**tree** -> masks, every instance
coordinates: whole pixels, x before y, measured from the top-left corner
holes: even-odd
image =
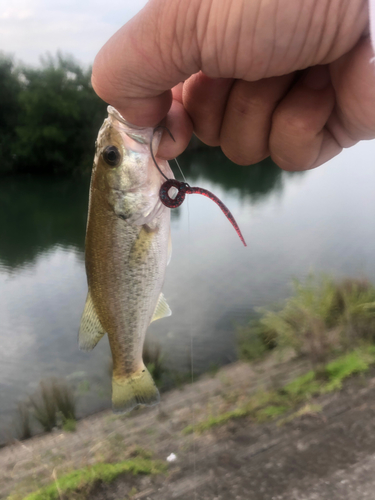
[[[0,53],[0,173],[8,172],[13,168],[14,162],[14,148],[17,138],[15,129],[20,113],[20,108],[18,100],[21,87],[18,70],[16,69],[12,59]]]
[[[78,170],[87,169],[91,166],[94,153],[94,144],[98,130],[104,118],[106,106],[96,95],[91,86],[91,69],[84,70],[71,58],[59,54],[54,58],[50,56],[43,58],[41,68],[28,68],[24,67],[19,70],[22,77],[21,90],[19,94],[19,107],[18,124],[15,129],[17,139],[14,151],[14,166],[17,171],[45,173],[64,173]]]

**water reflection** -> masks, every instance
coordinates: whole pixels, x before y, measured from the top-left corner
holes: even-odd
[[[89,178],[64,178],[60,179],[26,176],[24,177],[6,177],[1,179],[0,194],[0,262],[8,268],[17,268],[35,260],[38,254],[49,250],[57,245],[76,248],[82,251],[84,247],[84,238],[86,222]]]
[[[8,273],[0,273],[0,315],[1,319],[0,332],[0,431],[10,426],[12,414],[19,401],[23,401],[34,392],[41,379],[55,376],[76,378],[77,383],[84,379],[90,380],[92,391],[79,400],[78,410],[81,414],[107,406],[109,402],[109,391],[102,388],[110,381],[103,360],[110,356],[105,342],[89,357],[77,349],[77,332],[87,290],[82,254],[74,248],[57,245],[37,255],[32,262]],[[103,399],[99,395],[100,389],[107,396]]]
[[[198,180],[209,181],[218,185],[227,191],[232,191],[235,196],[241,199],[249,199],[256,201],[272,192],[282,190],[282,171],[273,163],[271,159],[267,159],[255,165],[249,166],[240,166],[233,164],[227,157],[226,158],[218,147],[214,149],[204,149],[198,153],[190,152],[183,155],[179,158],[179,162],[186,177],[188,177],[192,185]],[[172,168],[177,171],[172,162]]]

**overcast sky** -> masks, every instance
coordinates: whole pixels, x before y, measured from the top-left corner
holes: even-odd
[[[91,64],[97,52],[110,36],[131,18],[146,4],[146,0],[11,0],[0,0],[0,51],[13,55],[16,59],[32,65],[38,64],[40,56],[48,52],[55,54],[57,50],[73,55],[78,61],[87,64]]]

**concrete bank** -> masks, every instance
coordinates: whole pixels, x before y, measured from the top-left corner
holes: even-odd
[[[300,359],[282,363],[274,356],[253,365],[238,362],[223,368],[213,377],[206,376],[194,383],[162,395],[162,402],[158,407],[136,411],[129,416],[115,416],[109,410],[78,422],[76,433],[58,432],[37,437],[0,449],[0,498],[6,498],[12,491],[14,500],[57,478],[66,471],[105,461],[119,461],[130,457],[136,449],[148,450],[158,459],[165,460],[173,453],[178,458],[170,463],[167,475],[131,477],[121,476],[113,484],[96,486],[89,495],[90,500],[148,499],[152,500],[187,499],[225,500],[229,498],[266,500],[361,499],[375,499],[375,372],[369,372],[366,377],[355,377],[349,380],[342,391],[317,398],[313,402],[322,409],[318,413],[306,406],[299,416],[281,425],[277,421],[260,424],[247,417],[229,421],[224,425],[210,429],[200,435],[194,434],[186,435],[182,431],[187,426],[235,408],[258,391],[280,387],[309,369],[308,364]]]

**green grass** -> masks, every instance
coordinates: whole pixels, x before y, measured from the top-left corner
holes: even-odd
[[[257,422],[260,423],[264,422],[268,420],[272,420],[280,416],[285,414],[290,408],[289,406],[285,405],[270,405],[266,407],[257,411],[255,415],[256,419]]]
[[[320,393],[321,383],[316,379],[316,375],[315,371],[310,371],[305,374],[295,379],[291,382],[284,386],[280,391],[289,399],[293,402],[298,403]]]
[[[285,424],[294,420],[295,419],[305,415],[317,415],[322,412],[322,406],[318,404],[313,404],[307,403],[304,405],[298,410],[292,413],[286,417],[278,421],[278,426],[281,426]]]
[[[48,380],[42,380],[39,385],[39,388],[34,395],[30,397],[30,403],[33,409],[33,415],[45,431],[49,432],[55,427],[59,427],[61,420],[62,426],[67,420],[71,421],[75,420],[75,398],[72,390],[63,379],[58,379],[54,377]],[[70,427],[72,427],[70,422]]]
[[[66,431],[67,432],[74,432],[76,429],[76,425],[77,423],[75,419],[74,419],[69,418],[65,420],[62,425],[62,430]]]
[[[250,412],[249,408],[244,407],[242,408],[238,408],[234,410],[226,412],[220,415],[216,416],[211,416],[206,420],[194,426],[190,425],[183,429],[183,434],[189,434],[195,431],[199,434],[213,427],[219,426],[224,424],[233,419],[240,418],[247,416]]]
[[[245,326],[237,326],[237,330],[236,334],[238,355],[239,359],[247,361],[253,361],[262,358],[269,349],[274,347],[273,342],[268,342],[268,338],[264,334],[262,326],[259,321],[252,320]]]
[[[155,382],[158,387],[160,387],[162,383],[162,378],[166,371],[160,345],[156,343],[151,343],[148,341],[146,341],[143,348],[143,359],[144,363],[149,371]]]
[[[366,280],[354,279],[347,279],[337,282],[327,276],[315,277],[311,274],[303,283],[297,280],[294,281],[294,294],[285,301],[282,307],[275,311],[262,309],[258,310],[260,317],[256,320],[252,319],[248,324],[237,329],[237,345],[239,357],[244,360],[253,360],[260,357],[271,348],[291,348],[299,355],[307,355],[314,364],[324,363],[334,354],[341,353],[354,348],[362,342],[375,342],[375,287]]]
[[[325,374],[329,381],[322,387],[321,392],[330,392],[334,390],[341,389],[343,381],[352,375],[366,372],[375,361],[375,346],[371,346],[366,348],[360,348],[341,357],[327,364],[325,368]]]
[[[32,434],[31,428],[30,415],[30,411],[29,406],[25,403],[19,403],[17,408],[18,412],[18,419],[17,432],[18,436],[21,440],[30,438]]]
[[[309,404],[313,397],[328,393],[342,388],[343,381],[353,375],[366,372],[372,364],[375,364],[375,346],[363,346],[326,364],[323,369],[316,371],[312,370],[303,375],[298,377],[279,390],[261,392],[252,397],[245,405],[218,415],[212,415],[198,424],[185,427],[182,432],[186,434],[194,432],[201,433],[214,427],[223,425],[231,420],[248,416],[256,423],[261,423],[273,420],[294,410],[304,403],[306,407],[313,408],[312,413],[317,409],[317,405]],[[306,414],[299,410],[293,412],[294,418]]]
[[[126,473],[134,475],[143,474],[156,474],[165,472],[168,468],[163,462],[137,457],[135,458],[114,464],[108,463],[99,463],[90,467],[75,470],[58,478],[58,480],[25,497],[24,500],[59,500],[61,495],[67,495],[76,492],[88,493],[94,484],[98,482],[110,483],[120,475]]]

